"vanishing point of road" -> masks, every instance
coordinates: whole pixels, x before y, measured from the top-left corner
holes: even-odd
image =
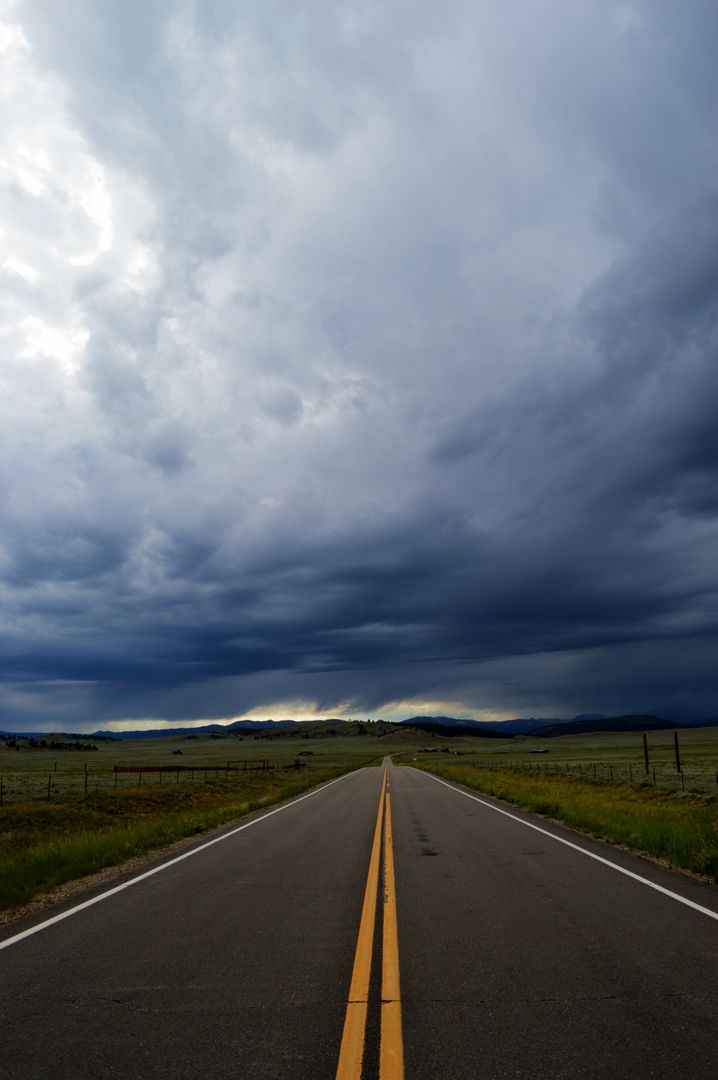
[[[718,890],[412,768],[396,768],[387,760],[383,767],[361,769],[202,841],[50,911],[29,916],[0,932],[0,1075],[5,1080],[290,1080],[460,1080],[517,1078],[713,1080],[718,1073]]]

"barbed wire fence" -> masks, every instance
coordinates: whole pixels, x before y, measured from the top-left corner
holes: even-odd
[[[718,794],[718,769],[704,768],[682,763],[679,769],[664,760],[650,765],[646,771],[644,764],[624,761],[600,762],[560,760],[548,761],[535,761],[523,759],[492,760],[486,759],[474,759],[465,763],[494,771],[511,771],[519,773],[548,776],[564,775],[598,783],[620,783],[639,787],[652,786],[663,790],[693,792],[700,794]]]
[[[9,803],[43,800],[61,802],[68,798],[109,789],[136,788],[216,781],[255,772],[268,772],[277,769],[304,769],[308,765],[298,759],[272,763],[267,759],[242,759],[230,761],[222,765],[147,765],[125,766],[101,765],[94,767],[85,762],[79,767],[47,771],[36,768],[8,768],[0,770],[0,807]]]

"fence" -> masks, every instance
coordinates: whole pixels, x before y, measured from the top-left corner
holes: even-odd
[[[626,783],[637,786],[651,785],[665,790],[694,792],[704,794],[714,792],[718,789],[718,770],[704,769],[683,764],[678,768],[663,759],[646,770],[643,761],[639,764],[625,761],[604,762],[540,761],[518,759],[505,761],[483,760],[474,760],[467,764],[492,770],[506,770],[543,775],[566,775],[602,783]]]
[[[248,772],[266,772],[279,768],[301,769],[307,764],[296,760],[273,764],[267,759],[240,759],[221,765],[120,765],[91,768],[85,762],[82,768],[48,772],[37,769],[17,770],[5,770],[0,776],[0,807],[9,802],[45,800],[51,801],[111,788],[145,786],[149,784],[163,785],[169,783],[205,782]]]
[[[179,782],[180,774],[190,773],[190,779],[195,780],[195,773],[206,781],[213,773],[216,779],[221,774],[227,776],[234,772],[261,771],[268,771],[274,768],[267,759],[252,760],[247,758],[239,761],[229,762],[222,766],[159,765],[121,766],[115,765],[113,769],[114,779],[114,787],[118,786],[118,774],[133,774],[138,776],[138,786],[142,786],[142,775],[158,775],[160,785],[164,775],[175,775],[175,782]]]

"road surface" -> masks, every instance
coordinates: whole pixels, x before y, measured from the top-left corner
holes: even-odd
[[[119,878],[120,891],[97,890],[80,911],[77,899],[52,912],[67,916],[46,926],[47,912],[5,928],[0,935],[0,1074],[4,1080],[130,1080],[136,1078],[267,1080],[359,1077],[384,1079],[441,1080],[524,1078],[660,1078],[700,1080],[718,1075],[718,890],[411,769],[387,767],[358,771],[246,823],[210,845],[201,840],[184,858],[159,860],[150,876]]]

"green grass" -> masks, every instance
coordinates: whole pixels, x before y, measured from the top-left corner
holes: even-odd
[[[462,758],[462,764],[493,767],[510,766],[545,773],[568,771],[585,777],[595,766],[598,780],[609,779],[612,769],[614,779],[671,791],[682,790],[718,795],[718,727],[685,729],[679,732],[683,777],[676,772],[672,730],[658,730],[647,733],[650,767],[648,777],[644,773],[642,733],[607,732],[550,737],[520,736],[505,740],[490,740],[467,737],[447,738],[438,737],[415,753],[416,763],[456,764],[457,755]],[[425,758],[421,749],[432,749],[431,757]]]
[[[431,762],[455,763],[457,753],[471,763],[516,761],[540,766],[596,763],[600,766],[614,765],[617,774],[628,775],[629,764],[637,781],[641,779],[643,767],[642,736],[638,733],[602,733],[544,738],[520,735],[511,739],[489,739],[473,736],[432,735],[387,724],[322,726],[309,723],[289,732],[285,728],[268,734],[211,736],[204,734],[197,738],[169,737],[96,743],[97,751],[87,753],[30,748],[21,742],[17,750],[0,741],[0,774],[10,798],[25,798],[25,791],[42,798],[50,776],[52,797],[81,791],[84,785],[84,767],[87,763],[89,791],[113,784],[113,765],[178,765],[213,768],[244,757],[254,761],[265,757],[278,766],[290,764],[303,753],[301,760],[313,769],[342,767],[380,760],[386,754],[409,753],[424,761],[423,751],[431,749]],[[681,752],[686,775],[702,773],[706,777],[705,792],[718,793],[715,775],[718,765],[718,727],[686,729],[680,732]],[[677,785],[671,731],[648,732],[651,766],[655,766],[659,785],[663,779],[670,787]],[[128,775],[119,775],[120,786],[133,787],[137,781]],[[144,776],[142,784],[159,783],[158,777]],[[82,736],[82,742],[93,743],[90,737]],[[179,786],[190,780],[182,775]],[[536,755],[538,749],[549,752]]]
[[[419,763],[421,768],[539,814],[558,820],[592,835],[665,861],[671,867],[684,869],[706,877],[714,882],[718,882],[718,801],[713,797],[665,793],[651,788],[641,788],[620,784],[594,784],[570,776],[525,774],[465,765],[442,765]]]
[[[61,803],[11,803],[0,809],[0,910],[13,910],[56,886],[162,848],[178,840],[189,837],[237,819],[250,812],[292,796],[348,770],[343,768],[317,770],[258,772],[206,784],[97,791],[85,797],[74,796]]]
[[[296,732],[249,735],[223,735],[217,739],[205,734],[192,739],[180,736],[110,742],[93,741],[98,750],[90,752],[62,751],[31,747],[21,740],[15,749],[0,740],[0,773],[6,802],[46,797],[50,779],[51,802],[84,792],[86,765],[89,793],[114,786],[113,766],[183,766],[198,769],[211,769],[244,759],[254,762],[267,758],[274,767],[288,766],[299,758],[310,770],[353,767],[379,760],[387,753],[421,745],[416,733],[381,724],[366,726],[347,724],[336,727],[342,734],[331,735],[334,729],[308,724]],[[118,774],[118,787],[135,788],[137,776]],[[160,785],[159,774],[144,774],[143,786]],[[179,773],[178,786],[191,783],[190,775]],[[83,743],[93,744],[91,737],[82,737]],[[163,784],[168,784],[169,777],[163,775]]]

